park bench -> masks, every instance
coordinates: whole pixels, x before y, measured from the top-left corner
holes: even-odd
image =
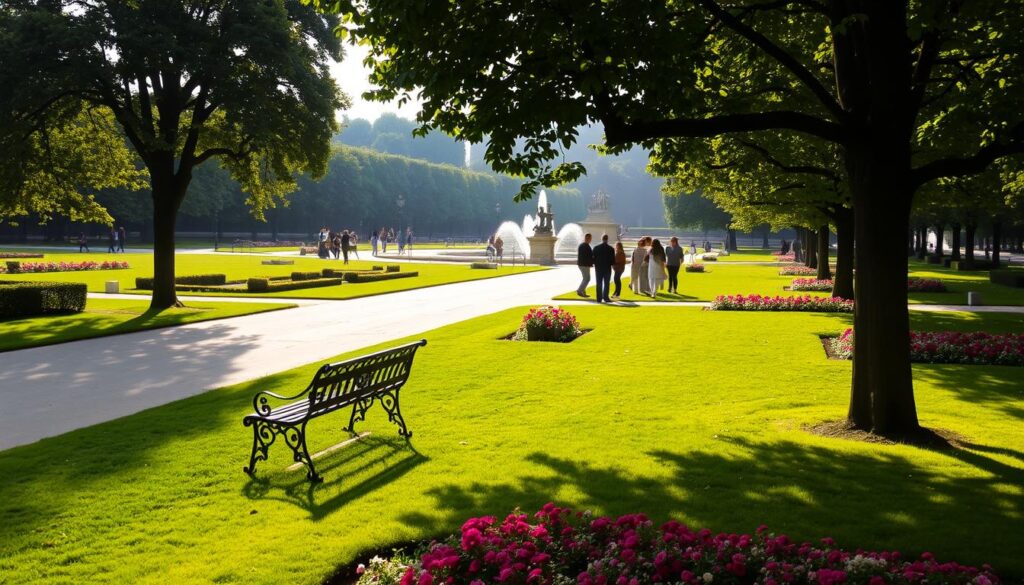
[[[286,397],[267,391],[258,392],[253,399],[254,412],[243,419],[244,426],[252,426],[254,435],[249,465],[243,470],[252,477],[258,461],[266,461],[270,447],[280,435],[293,453],[295,461],[307,466],[307,479],[317,482],[321,481],[308,450],[306,440],[307,424],[315,418],[351,407],[350,420],[346,431],[354,434],[354,423],[364,420],[367,411],[377,399],[388,415],[389,422],[397,423],[399,435],[408,439],[413,435],[407,428],[400,409],[399,391],[408,379],[416,349],[427,344],[425,339],[383,351],[340,362],[323,365],[316,373],[308,386],[297,395]],[[280,405],[271,406],[271,400]]]

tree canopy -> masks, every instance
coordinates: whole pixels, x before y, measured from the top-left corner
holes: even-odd
[[[326,170],[331,137],[337,129],[334,113],[347,102],[328,73],[328,62],[341,58],[341,46],[334,33],[338,18],[322,15],[297,0],[275,0],[264,2],[226,2],[214,0],[101,0],[85,3],[69,0],[9,0],[0,16],[0,47],[4,52],[3,77],[18,83],[4,83],[0,90],[5,126],[2,159],[19,139],[31,140],[72,124],[84,112],[99,108],[109,112],[149,175],[153,202],[155,237],[153,307],[160,308],[174,304],[174,223],[196,167],[215,158],[245,190],[256,215],[278,203],[294,187],[298,172],[321,177]],[[2,193],[22,193],[23,176],[4,172]],[[22,149],[12,154],[22,158],[33,153]]]

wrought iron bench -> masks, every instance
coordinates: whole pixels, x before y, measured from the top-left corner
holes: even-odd
[[[304,464],[308,469],[307,478],[312,481],[322,481],[322,477],[317,473],[307,447],[306,426],[312,419],[352,406],[347,432],[354,434],[354,423],[364,420],[367,411],[377,399],[388,414],[389,421],[397,424],[399,435],[408,439],[413,435],[407,428],[400,410],[399,391],[408,379],[416,349],[427,344],[425,339],[394,348],[341,362],[323,365],[316,373],[308,387],[295,396],[286,397],[267,391],[258,392],[253,399],[254,412],[243,419],[244,426],[252,426],[254,435],[249,465],[243,469],[250,476],[254,475],[257,462],[267,460],[269,448],[280,434],[293,453],[295,461]],[[273,408],[270,403],[271,399],[283,403]]]

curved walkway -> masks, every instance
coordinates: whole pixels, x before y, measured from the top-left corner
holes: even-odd
[[[579,273],[575,267],[560,267],[549,270],[340,301],[305,300],[293,309],[14,351],[3,354],[0,379],[0,450],[107,421],[223,386],[250,380],[386,341],[517,306],[552,303],[552,296],[576,285]],[[1024,312],[1024,307],[972,307],[949,305],[910,305],[916,311]],[[634,306],[707,306],[699,302],[619,303]],[[217,301],[252,301],[246,298],[217,297]],[[592,304],[575,300],[557,302],[564,305]],[[139,295],[122,295],[137,300]]]

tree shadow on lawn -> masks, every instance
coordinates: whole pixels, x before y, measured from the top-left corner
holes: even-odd
[[[306,480],[305,467],[291,471],[273,471],[262,477],[258,468],[256,477],[252,478],[242,489],[242,493],[251,500],[268,500],[284,502],[306,510],[312,520],[321,520],[351,502],[400,479],[408,473],[430,460],[402,438],[383,438],[371,436],[314,460],[318,471],[326,480],[322,483],[316,483]],[[292,453],[283,445],[276,451],[281,458],[289,457]],[[350,484],[348,477],[366,476],[356,483]]]
[[[623,467],[595,467],[584,459],[572,460],[535,451],[527,460],[548,470],[507,483],[448,484],[429,490],[441,515],[421,513],[406,514],[402,520],[431,534],[454,530],[470,515],[502,515],[519,506],[527,514],[549,501],[613,515],[644,511],[657,522],[673,517],[715,531],[752,532],[760,523],[804,541],[833,535],[844,548],[897,549],[914,556],[928,550],[943,559],[973,564],[992,563],[1003,576],[1024,576],[1024,560],[1018,555],[1024,544],[1024,535],[1019,529],[1024,503],[1020,488],[1024,481],[1024,470],[1000,463],[978,452],[959,450],[928,453],[958,461],[984,472],[968,476],[961,470],[945,472],[933,463],[923,465],[891,448],[871,447],[869,451],[837,451],[828,447],[784,441],[764,443],[733,437],[719,437],[729,445],[718,452],[698,451],[680,452],[655,449],[641,456],[656,460],[664,474],[640,476]]]

